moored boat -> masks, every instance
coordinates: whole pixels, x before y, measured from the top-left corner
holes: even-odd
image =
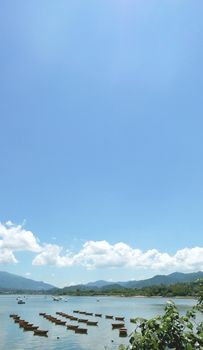
[[[117,329],[126,327],[125,326],[125,324],[123,323],[112,323],[112,329]]]
[[[35,330],[34,331],[34,335],[45,336],[49,336],[47,335],[48,331],[49,330],[45,330],[37,329]]]
[[[76,328],[75,331],[75,333],[86,334],[87,334],[87,329],[85,328]]]
[[[22,299],[20,299],[16,302],[19,304],[25,304],[25,301]]]
[[[127,329],[125,328],[120,328],[119,331],[119,336],[122,337],[126,337],[127,335]]]
[[[80,326],[77,325],[67,325],[67,329],[74,330]]]
[[[105,315],[105,318],[108,319],[113,319],[113,316],[111,315]]]
[[[54,321],[56,325],[66,325],[66,321],[63,321],[58,319]]]
[[[69,316],[69,319],[73,321],[78,321],[78,318],[73,316]]]
[[[78,322],[81,323],[87,323],[88,321],[88,319],[78,319]]]
[[[25,324],[23,327],[25,331],[34,331],[38,329],[39,327],[38,326],[28,325]]]
[[[87,325],[92,326],[97,326],[98,325],[98,321],[89,321],[88,320]]]

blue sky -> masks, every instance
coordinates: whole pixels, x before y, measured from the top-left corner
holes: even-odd
[[[177,270],[188,271],[203,269],[203,237],[203,193],[202,90],[203,86],[202,1],[131,0],[73,1],[2,1],[0,5],[0,220],[0,269],[63,286],[68,284],[99,279],[118,280],[137,279],[149,277],[156,273],[166,273]]]

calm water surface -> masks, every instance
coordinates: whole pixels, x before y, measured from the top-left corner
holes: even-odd
[[[25,296],[26,303],[21,305],[17,304],[16,296],[0,296],[0,349],[15,350],[29,349],[32,350],[36,349],[45,350],[49,349],[54,350],[66,349],[71,350],[117,350],[120,343],[128,344],[128,338],[119,338],[119,334],[118,330],[112,330],[111,323],[116,321],[105,319],[105,314],[110,314],[116,316],[125,316],[125,326],[128,330],[128,334],[132,333],[134,325],[130,322],[130,318],[137,317],[141,317],[150,318],[163,312],[166,299],[162,298],[135,298],[113,297],[100,297],[99,301],[94,297],[68,297],[65,303],[65,299],[58,301],[53,301],[51,296]],[[55,314],[58,310],[76,316],[72,311],[76,309],[87,312],[102,313],[103,317],[99,318],[81,315],[79,317],[98,321],[98,327],[88,326],[88,334],[75,334],[72,330],[67,330],[65,326],[56,325],[39,316],[39,312],[45,312],[59,318],[64,319],[62,317]],[[48,330],[48,337],[44,337],[34,336],[32,332],[25,332],[8,315],[12,313],[17,313],[24,319],[38,326],[42,329]],[[181,312],[183,312],[194,305],[196,301],[189,299],[176,299],[175,301]],[[75,323],[65,319],[70,325]],[[84,323],[80,327],[87,327]]]

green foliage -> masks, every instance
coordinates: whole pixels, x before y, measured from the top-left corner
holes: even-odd
[[[202,282],[200,278],[194,282],[186,283],[178,283],[171,285],[154,285],[149,287],[137,288],[127,288],[119,286],[119,285],[100,288],[90,288],[82,286],[75,288],[75,286],[62,289],[56,289],[52,291],[52,294],[66,295],[85,296],[97,296],[101,295],[112,296],[123,296],[127,297],[136,296],[140,296],[140,295],[148,297],[154,296],[173,297],[178,296],[182,297],[186,297],[190,296],[193,297],[197,297],[200,293],[202,289]]]
[[[134,319],[134,321],[136,328],[130,339],[130,344],[127,348],[122,345],[119,349],[124,350],[130,349],[133,350],[165,350],[169,349],[184,350],[188,350],[203,349],[203,322],[197,323],[196,320],[196,316],[197,312],[203,312],[203,295],[201,295],[196,305],[183,316],[180,316],[179,312],[175,304],[171,301],[166,304],[164,316],[158,316],[148,320],[141,318]]]

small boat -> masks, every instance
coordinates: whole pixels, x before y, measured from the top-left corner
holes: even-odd
[[[98,325],[98,321],[89,321],[88,320],[87,325],[92,326],[97,326]]]
[[[45,316],[47,314],[43,312],[40,312],[39,315],[41,316]]]
[[[21,299],[20,299],[16,302],[19,304],[25,304],[25,301]]]
[[[87,323],[88,321],[88,319],[78,319],[78,322],[83,323]]]
[[[80,326],[77,325],[67,325],[67,329],[74,330]]]
[[[54,321],[56,325],[66,325],[66,321],[58,320],[58,319]]]
[[[115,317],[115,320],[120,321],[124,321],[125,317]]]
[[[119,336],[122,337],[126,337],[127,335],[127,329],[125,328],[120,328],[119,331]]]
[[[126,327],[125,326],[125,324],[123,323],[112,323],[112,329],[117,329]]]
[[[95,313],[95,317],[102,317],[102,314]]]
[[[60,297],[53,297],[55,296],[52,297],[53,301],[59,301],[63,298],[59,296]]]
[[[34,335],[45,336],[49,336],[47,335],[48,331],[49,330],[43,330],[37,329],[35,330],[34,331]]]
[[[69,319],[73,321],[78,321],[78,318],[73,316],[69,316]]]
[[[15,318],[14,321],[15,323],[19,323],[21,321],[20,318]]]
[[[93,313],[91,312],[86,312],[85,314],[89,316],[93,316]]]
[[[108,319],[113,319],[113,316],[111,315],[105,315],[105,318]]]
[[[76,328],[75,331],[75,333],[86,334],[87,334],[87,329],[85,328]]]
[[[38,329],[40,327],[37,326],[29,325],[24,325],[23,327],[25,332],[26,331],[34,331]]]
[[[22,320],[19,322],[19,327],[22,328],[26,325],[30,324],[26,321]]]
[[[13,317],[14,321],[17,320],[21,319],[20,318],[20,316],[15,316]]]

